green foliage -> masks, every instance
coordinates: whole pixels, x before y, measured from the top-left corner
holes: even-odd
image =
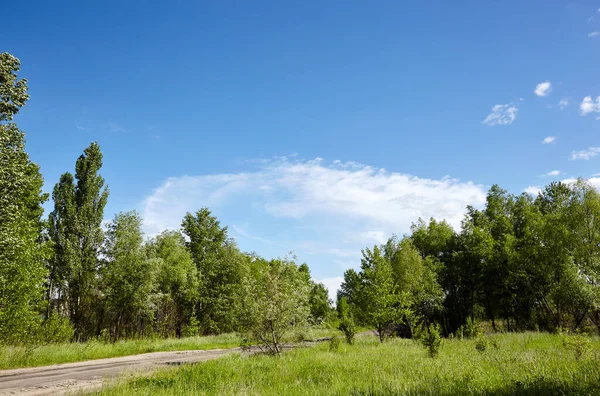
[[[427,350],[429,354],[432,358],[438,355],[442,340],[439,329],[439,326],[432,324],[430,324],[421,336],[421,342]]]
[[[25,150],[25,135],[14,123],[0,124],[0,343],[15,344],[25,342],[36,334],[40,324],[39,311],[46,272],[44,262],[48,255],[47,245],[42,240],[42,205],[47,199],[47,194],[42,193],[43,180],[37,165],[31,161]],[[0,55],[0,121],[10,121],[28,98],[26,80],[17,81],[16,73],[19,69],[19,60],[5,53]]]
[[[329,341],[329,351],[332,352],[337,352],[339,349],[341,342],[340,337],[334,336]]]
[[[407,305],[407,293],[401,293],[393,279],[393,269],[388,259],[382,255],[379,247],[375,246],[373,250],[367,249],[363,250],[363,257],[361,264],[360,283],[356,292],[355,311],[362,322],[374,327],[378,333],[381,343],[388,334],[389,327],[408,314]]]
[[[580,360],[581,358],[586,356],[592,349],[592,342],[589,337],[579,334],[573,334],[571,335],[562,335],[563,346],[568,349],[572,351],[576,360]]]
[[[26,79],[18,80],[17,73],[20,69],[20,60],[8,53],[0,53],[0,121],[11,121],[14,115],[18,113],[21,107],[25,105],[26,101],[29,99],[27,81]]]
[[[296,327],[301,327],[307,320],[310,312],[308,303],[310,290],[305,275],[294,262],[288,259],[278,259],[267,261],[260,259],[256,259],[251,263],[250,274],[243,281],[241,293],[238,298],[239,331],[245,344],[258,344],[262,351],[270,354],[279,355],[281,351],[282,341],[287,333],[291,332]]]
[[[180,232],[174,231],[165,231],[147,243],[146,250],[149,259],[153,261],[156,269],[156,277],[153,288],[154,298],[156,302],[155,321],[155,330],[164,336],[183,335],[198,335],[199,322],[195,313],[195,305],[197,301],[199,290],[199,282],[197,269],[185,244],[185,240]]]
[[[338,307],[337,305],[339,320],[339,330],[343,332],[347,343],[351,345],[355,342],[354,341],[356,330],[356,326],[351,312],[346,297],[342,297],[338,302]]]
[[[469,317],[464,325],[462,325],[458,331],[459,338],[475,338],[480,337],[483,333],[480,326],[475,319]]]
[[[484,352],[487,348],[488,347],[488,343],[486,339],[482,337],[479,337],[476,341],[475,346],[476,350],[480,352]]]
[[[133,336],[144,333],[145,328],[151,331],[152,327],[151,294],[156,273],[155,262],[147,259],[142,244],[143,240],[141,228],[142,222],[139,215],[134,211],[125,213],[118,213],[107,228],[104,252],[106,262],[102,269],[102,283],[111,332],[111,336],[113,340],[126,336]]]
[[[311,282],[311,287],[309,299],[310,315],[314,324],[321,324],[331,316],[332,310],[331,306],[332,302],[329,297],[327,288],[321,283]]]
[[[57,297],[57,309],[60,313],[67,312],[76,329],[76,338],[85,339],[96,334],[98,327],[98,304],[101,300],[98,282],[99,255],[104,239],[104,234],[101,225],[109,192],[104,185],[104,180],[98,173],[102,165],[102,154],[97,143],[93,142],[76,161],[74,178],[69,172],[62,175],[53,192],[54,209],[49,218],[50,236],[54,244],[55,254],[49,264],[50,274],[48,285],[48,294],[50,298]]]
[[[183,233],[189,238],[188,246],[199,275],[198,302],[196,311],[204,334],[212,334],[232,331],[235,327],[235,299],[241,287],[241,280],[245,275],[247,257],[241,254],[233,242],[228,239],[227,227],[221,227],[216,217],[206,208],[202,208],[194,214],[187,213],[184,218],[182,224]]]

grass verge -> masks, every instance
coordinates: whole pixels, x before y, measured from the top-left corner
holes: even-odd
[[[600,339],[593,338],[585,355],[578,355],[566,344],[561,336],[538,333],[518,334],[499,334],[476,340],[444,340],[437,358],[431,358],[419,342],[408,340],[391,340],[381,345],[372,337],[361,337],[353,347],[342,343],[337,352],[330,351],[327,344],[292,351],[279,358],[233,354],[213,361],[161,371],[150,376],[124,381],[116,386],[99,391],[96,395],[212,395],[219,394],[272,395],[313,395],[317,394],[346,395],[531,395],[600,394]]]
[[[0,347],[0,369],[31,367],[98,359],[132,355],[151,352],[191,350],[201,350],[231,348],[239,346],[240,342],[239,338],[232,333],[215,336],[192,337],[177,339],[149,339],[125,340],[114,343],[108,343],[96,341],[89,341],[85,343],[76,343],[54,344],[35,347],[10,347],[6,346]]]

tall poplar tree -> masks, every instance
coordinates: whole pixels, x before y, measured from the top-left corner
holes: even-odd
[[[7,53],[2,53],[0,57],[0,343],[18,343],[26,340],[39,323],[38,316],[46,273],[44,266],[44,251],[41,239],[43,204],[47,199],[47,194],[42,193],[43,180],[38,165],[32,162],[25,150],[25,136],[11,120],[28,99],[26,79],[18,80],[16,75],[20,68],[20,60]]]
[[[98,142],[93,142],[77,160],[75,177],[68,172],[62,175],[53,192],[54,210],[50,216],[50,234],[55,246],[56,253],[50,269],[53,295],[60,299],[60,309],[68,314],[75,327],[77,339],[84,339],[98,331],[95,314],[98,290],[97,285],[98,257],[104,236],[101,225],[109,192],[99,171],[102,166],[102,155]]]

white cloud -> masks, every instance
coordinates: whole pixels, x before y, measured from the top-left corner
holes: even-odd
[[[170,177],[144,201],[142,211],[147,227],[154,231],[177,227],[186,211],[195,210],[200,206],[220,205],[232,200],[241,199],[250,202],[273,217],[299,219],[312,215],[320,216],[325,215],[368,221],[373,225],[384,224],[385,228],[377,228],[378,231],[387,231],[392,224],[397,232],[408,230],[409,225],[420,217],[447,218],[455,227],[459,225],[466,205],[483,203],[485,199],[485,190],[483,186],[446,177],[439,180],[425,179],[401,173],[395,173],[351,162],[326,165],[319,161],[293,161],[284,158],[265,162],[255,172],[195,176]],[[372,229],[358,230],[367,232]]]
[[[537,195],[540,191],[541,193],[541,188],[537,186],[528,186],[524,191],[524,192],[532,195]]]
[[[549,136],[545,138],[544,138],[542,142],[542,144],[551,144],[556,142],[557,137],[553,136]]]
[[[588,160],[600,154],[600,147],[588,147],[590,148],[584,150],[578,151],[573,151],[571,155],[571,160]]]
[[[550,93],[551,89],[551,83],[550,81],[547,81],[537,84],[536,88],[533,92],[538,96],[542,96],[540,97],[546,96]]]
[[[570,102],[568,98],[562,98],[559,102],[558,107],[562,110],[569,105]]]
[[[554,170],[549,172],[545,175],[548,176],[557,176],[561,174],[562,172],[558,170]]]
[[[600,35],[600,32],[596,31],[588,33],[588,37],[595,37],[599,35]]]
[[[585,96],[580,105],[581,116],[582,115],[586,115],[592,112],[600,112],[600,96],[596,97],[595,102],[591,96]]]
[[[332,278],[327,278],[318,280],[315,282],[324,284],[325,287],[327,287],[329,293],[329,297],[334,303],[336,302],[337,294],[337,290],[339,290],[340,286],[343,281],[343,277],[334,277]]]
[[[358,266],[360,262],[360,249],[384,241],[393,234],[401,235],[409,231],[411,224],[421,218],[445,219],[458,230],[467,205],[481,207],[485,202],[486,186],[445,177],[439,180],[420,178],[406,174],[387,171],[352,162],[327,163],[320,160],[309,161],[281,158],[251,163],[252,170],[236,173],[172,177],[168,179],[141,203],[140,211],[144,220],[144,230],[149,236],[166,229],[178,229],[185,213],[207,206],[218,216],[224,225],[232,225],[232,234],[240,237],[239,242],[243,249],[252,250],[255,245],[249,239],[253,237],[273,243],[260,245],[259,253],[272,258],[292,250],[303,260],[307,260],[317,278],[325,278],[339,274],[340,270]],[[258,225],[256,218],[260,220],[261,234],[257,237],[249,232],[248,221]]]
[[[481,123],[492,126],[499,125],[506,125],[511,124],[516,119],[516,115],[519,110],[512,104],[507,104],[503,105],[497,105],[493,106],[492,111]]]

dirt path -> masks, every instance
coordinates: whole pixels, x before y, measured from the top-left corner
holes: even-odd
[[[102,386],[103,381],[113,379],[121,375],[133,375],[143,373],[167,366],[211,360],[239,350],[239,348],[223,349],[199,351],[158,352],[124,357],[102,359],[40,367],[8,370],[0,370],[0,395],[58,395],[75,392],[81,390],[90,390]]]

